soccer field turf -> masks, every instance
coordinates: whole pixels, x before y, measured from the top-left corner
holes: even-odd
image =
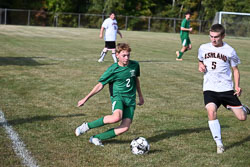
[[[202,84],[203,74],[198,71],[197,51],[201,43],[209,42],[209,35],[191,35],[193,49],[185,53],[182,62],[177,62],[175,52],[181,48],[179,34],[122,31],[123,38],[118,38],[117,42],[128,42],[132,48],[131,59],[139,61],[141,69],[141,75],[140,80],[145,102],[144,106],[137,106],[132,126],[129,131],[120,136],[103,142],[104,147],[98,147],[88,143],[89,137],[93,135],[107,130],[119,124],[108,125],[90,131],[82,136],[76,137],[73,130],[84,121],[91,121],[111,113],[111,105],[107,86],[98,94],[93,97],[82,108],[77,108],[77,102],[85,96],[96,84],[100,76],[113,62],[110,51],[105,58],[104,64],[96,62],[104,45],[104,41],[98,38],[99,30],[95,29],[71,28],[34,27],[24,26],[10,26],[0,25],[0,109],[4,114],[9,126],[11,126],[39,166],[44,167],[56,166],[60,167],[97,166],[127,166],[139,166],[143,167],[162,166],[180,166],[185,167],[190,166],[230,166],[245,167],[250,165],[250,120],[243,122],[238,121],[231,112],[222,107],[218,110],[218,118],[221,124],[223,141],[226,149],[225,153],[221,155],[216,155],[216,146],[208,129],[207,116],[203,103]],[[226,37],[225,41],[235,48],[241,60],[239,67],[241,74],[241,86],[243,93],[239,100],[250,107],[250,46],[250,38],[240,38]],[[3,125],[0,121],[0,167],[22,166],[22,159],[14,152],[12,142],[5,130]],[[135,137],[143,136],[149,141],[151,149],[147,155],[137,156],[132,154],[130,150],[130,143]]]

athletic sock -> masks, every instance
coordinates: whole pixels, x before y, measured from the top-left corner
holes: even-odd
[[[114,63],[117,63],[117,59],[115,53],[112,53],[112,57],[114,61]]]
[[[104,140],[109,139],[114,137],[118,135],[115,134],[114,128],[111,128],[113,129],[109,129],[108,131],[92,136],[95,138],[99,138],[97,139]]]
[[[179,51],[179,55],[178,59],[181,59],[183,55],[183,52]]]
[[[90,129],[91,129],[103,126],[105,125],[103,121],[104,117],[103,117],[101,118],[100,118],[94,121],[88,123],[89,130]]]
[[[103,61],[105,56],[106,56],[106,54],[107,52],[102,51],[100,57],[100,59],[98,59]]]
[[[208,121],[209,127],[212,134],[213,138],[216,143],[217,146],[223,146],[221,136],[221,127],[219,122],[217,118],[216,120],[214,120]]]

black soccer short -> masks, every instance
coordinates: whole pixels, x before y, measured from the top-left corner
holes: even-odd
[[[237,96],[238,95],[234,95],[235,92],[232,90],[233,91],[219,92],[209,91],[205,91],[203,92],[204,96],[204,100],[205,106],[209,103],[215,103],[217,107],[218,108],[219,108],[221,104],[226,108],[235,107],[241,107],[242,105],[240,101]]]
[[[105,41],[105,48],[111,49],[115,49],[116,47],[116,42],[114,41]]]

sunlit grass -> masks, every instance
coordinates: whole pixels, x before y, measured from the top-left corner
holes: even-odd
[[[202,74],[198,72],[197,59],[197,51],[201,43],[209,42],[208,35],[190,35],[193,46],[192,50],[184,54],[184,62],[175,62],[175,51],[181,48],[179,34],[139,32],[122,31],[124,38],[118,38],[118,42],[127,42],[132,46],[131,59],[140,61],[141,73],[140,80],[145,102],[142,107],[137,106],[133,123],[129,132],[110,140],[104,141],[105,148],[96,147],[88,143],[88,138],[94,134],[102,132],[117,125],[110,125],[90,131],[85,135],[78,137],[74,136],[74,129],[84,121],[91,121],[107,114],[111,114],[111,107],[107,85],[99,94],[89,100],[83,108],[76,108],[77,102],[89,92],[97,82],[100,76],[113,62],[109,52],[104,63],[97,63],[98,57],[104,45],[104,41],[98,38],[99,30],[93,29],[84,29],[14,26],[0,26],[0,107],[9,123],[20,136],[40,166],[141,166],[145,167],[160,166],[249,166],[250,162],[250,124],[249,120],[243,122],[237,121],[233,114],[221,107],[218,114],[222,129],[222,137],[227,150],[223,155],[217,155],[215,145],[207,125],[207,115],[204,109],[202,90]],[[250,78],[249,39],[229,37],[224,40],[235,48],[240,58],[242,63],[239,67],[241,71],[241,86],[243,90],[241,101],[246,104],[250,105]],[[10,142],[2,127],[0,130],[0,166],[20,166],[21,162],[12,150]],[[147,137],[151,145],[151,150],[148,155],[138,156],[131,154],[129,146],[131,140],[139,136]]]

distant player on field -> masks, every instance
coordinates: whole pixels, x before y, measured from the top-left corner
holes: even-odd
[[[100,60],[99,58],[98,62],[103,62],[106,55],[109,49],[110,50],[112,51],[112,57],[115,63],[117,62],[116,56],[115,53],[116,43],[116,39],[117,33],[119,34],[122,39],[122,35],[118,28],[117,22],[115,18],[115,13],[113,12],[111,12],[109,18],[105,19],[103,23],[101,28],[99,37],[102,39],[103,37],[104,30],[105,28],[105,33],[104,38],[105,42],[105,46],[102,52],[101,51]]]
[[[217,110],[221,104],[225,107],[233,112],[237,119],[244,121],[247,119],[247,114],[249,114],[249,108],[241,103],[237,96],[241,95],[242,90],[240,87],[240,74],[237,65],[240,64],[240,60],[235,51],[232,47],[223,41],[225,34],[225,30],[223,26],[219,24],[214,24],[211,28],[209,33],[211,42],[206,44],[201,45],[198,52],[199,66],[199,71],[204,72],[203,91],[204,97],[205,107],[208,113],[208,122],[210,130],[215,141],[217,146],[217,153],[219,154],[224,152],[224,149],[221,137],[221,129],[220,124],[217,118]],[[232,68],[234,79],[233,83],[231,68]]]
[[[116,55],[118,59],[118,63],[115,63],[108,68],[100,78],[98,83],[87,96],[78,102],[78,107],[83,106],[87,101],[91,97],[102,90],[105,85],[109,83],[110,95],[111,100],[112,104],[112,115],[108,115],[94,121],[86,123],[84,123],[80,126],[76,128],[75,133],[77,137],[91,129],[103,126],[107,124],[112,124],[121,121],[120,126],[110,129],[106,132],[95,135],[90,138],[89,142],[103,147],[102,140],[109,139],[128,131],[133,119],[136,102],[136,91],[138,92],[139,100],[138,105],[143,105],[144,101],[140,86],[139,78],[140,74],[140,68],[138,62],[130,60],[130,54],[131,50],[128,44],[122,43],[117,45]]]
[[[182,20],[181,27],[180,36],[182,44],[182,49],[180,51],[176,51],[177,58],[175,59],[178,61],[182,61],[182,57],[185,51],[186,52],[187,50],[191,50],[192,47],[190,38],[189,37],[189,32],[193,31],[192,30],[192,28],[190,28],[190,20],[191,14],[190,12],[186,12],[185,14],[185,18]]]

